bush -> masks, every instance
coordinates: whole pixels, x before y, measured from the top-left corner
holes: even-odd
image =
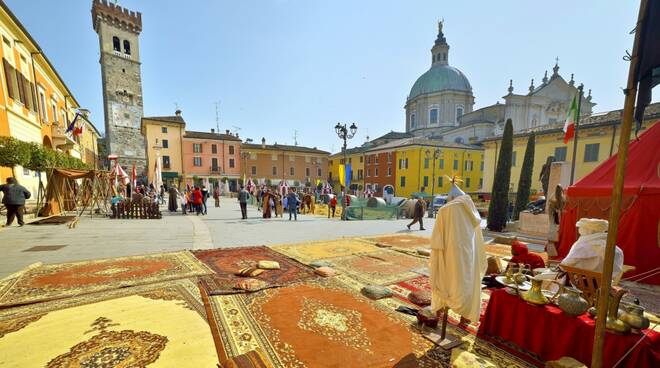
[[[0,166],[12,168],[17,165],[24,166],[30,161],[31,150],[28,143],[16,139],[12,137],[0,137]]]
[[[532,179],[535,150],[535,135],[532,131],[528,139],[523,163],[519,180],[515,206],[513,214],[513,220],[518,220],[520,212],[524,210],[529,200],[531,183]]]
[[[13,167],[19,165],[25,168],[36,171],[43,171],[48,168],[81,169],[88,168],[88,165],[83,162],[79,159],[68,155],[62,152],[52,150],[34,142],[26,142],[10,137],[0,137],[0,166],[7,167]]]
[[[511,166],[513,139],[513,131],[511,119],[507,119],[506,123],[499,154],[495,176],[492,189],[491,200],[489,207],[487,222],[488,229],[492,231],[502,231],[506,226],[508,214],[508,205],[509,201],[508,197],[511,171]]]

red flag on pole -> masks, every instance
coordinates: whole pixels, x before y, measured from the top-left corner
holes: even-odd
[[[137,180],[137,173],[135,164],[133,164],[132,171],[132,175],[131,182],[132,188],[136,188]]]

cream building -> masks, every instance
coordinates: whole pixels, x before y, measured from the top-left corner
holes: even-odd
[[[183,137],[185,133],[185,121],[181,115],[181,111],[177,110],[174,116],[143,117],[141,120],[141,133],[145,138],[147,166],[146,171],[147,177],[150,182],[153,180],[156,160],[160,160],[162,175],[162,180],[164,184],[178,186],[185,173],[183,169]],[[124,168],[127,170],[131,168]]]

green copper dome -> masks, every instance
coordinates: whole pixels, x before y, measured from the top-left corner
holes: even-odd
[[[452,91],[471,92],[472,88],[466,76],[459,70],[448,65],[435,64],[426,72],[417,79],[412,88],[408,97],[408,101],[421,95],[444,91]]]

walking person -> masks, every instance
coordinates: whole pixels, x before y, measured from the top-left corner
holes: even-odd
[[[8,177],[5,184],[0,186],[0,190],[3,194],[2,202],[7,209],[7,221],[5,226],[11,226],[15,218],[17,218],[19,227],[24,225],[23,216],[25,201],[31,197],[31,193],[24,187],[18,184],[17,180],[13,177]]]
[[[166,193],[165,187],[164,185],[160,185],[160,189],[159,193],[158,202],[160,204],[164,204],[165,202],[165,191]]]
[[[202,193],[203,209],[203,214],[206,215],[207,213],[207,200],[209,197],[209,193],[208,189],[204,186],[202,186],[201,193]]]
[[[241,185],[238,197],[238,199],[239,203],[243,220],[247,220],[247,202],[249,198],[250,195],[248,191],[242,186]]]
[[[176,212],[178,209],[177,199],[180,195],[177,189],[173,184],[168,190],[169,197],[168,200],[168,210],[171,212]]]
[[[220,207],[220,190],[219,185],[216,185],[213,192],[213,196],[215,201],[215,206],[216,208]]]
[[[292,188],[290,188],[287,196],[284,200],[286,201],[288,213],[289,215],[289,221],[291,221],[292,216],[292,214],[296,222],[297,220],[297,208],[299,200]]]
[[[187,214],[188,202],[187,204],[188,198],[188,191],[187,189],[180,193],[181,197],[181,200],[182,214],[185,215]]]
[[[413,215],[413,221],[409,224],[407,226],[408,230],[411,230],[411,226],[418,222],[419,222],[420,226],[420,231],[425,230],[423,226],[423,218],[425,211],[426,203],[422,198],[418,198],[415,204]]]
[[[335,216],[335,214],[337,203],[338,202],[336,196],[333,196],[330,200],[328,206],[329,204],[328,214],[328,218],[330,218],[332,213],[332,215],[333,219]]]
[[[203,214],[203,195],[201,190],[199,187],[195,187],[193,191],[193,201],[194,209],[197,215]]]

